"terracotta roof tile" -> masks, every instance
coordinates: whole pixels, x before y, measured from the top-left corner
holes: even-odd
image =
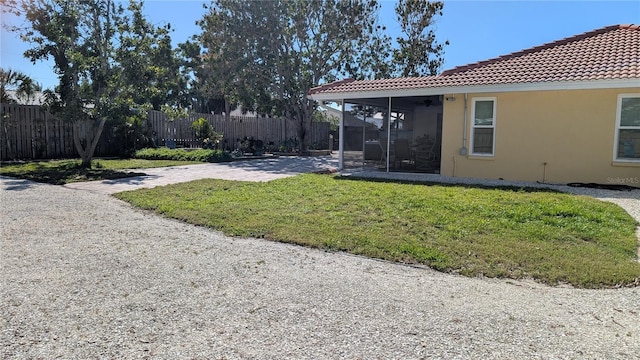
[[[310,89],[309,94],[357,92],[388,90],[406,90],[422,88],[533,83],[573,81],[628,79],[640,79],[640,25],[613,25],[560,40],[495,58],[450,69],[437,76],[375,80],[360,80],[347,79]]]

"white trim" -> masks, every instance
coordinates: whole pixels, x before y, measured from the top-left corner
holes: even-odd
[[[314,100],[325,101],[340,99],[354,99],[375,98],[425,96],[447,94],[470,93],[516,92],[525,91],[568,90],[610,89],[617,88],[640,88],[640,78],[633,79],[594,80],[584,81],[546,82],[489,85],[438,87],[398,90],[381,90],[367,91],[314,94],[307,96]]]
[[[618,163],[622,162],[627,163],[640,163],[640,159],[618,158],[619,146],[619,134],[621,129],[640,129],[640,127],[634,126],[627,126],[621,127],[621,121],[622,99],[625,98],[640,98],[640,93],[626,93],[622,94],[618,94],[617,100],[616,113],[616,122],[614,138],[613,161]]]
[[[344,168],[344,127],[345,101],[341,99],[341,115],[339,121],[339,163],[338,167],[341,172]]]
[[[471,115],[470,120],[471,124],[470,129],[471,132],[470,137],[470,155],[473,156],[491,157],[495,156],[496,127],[497,109],[497,97],[473,97],[472,100]],[[474,149],[475,131],[476,128],[489,129],[490,127],[493,131],[492,142],[492,149],[491,153],[476,153]],[[476,103],[479,101],[493,101],[493,113],[492,124],[491,126],[483,125],[476,125],[475,121]]]
[[[390,159],[391,137],[391,118],[392,102],[392,98],[390,97],[389,96],[388,101],[387,121],[386,148],[386,156],[385,154],[386,162],[386,172],[389,173],[390,171]]]

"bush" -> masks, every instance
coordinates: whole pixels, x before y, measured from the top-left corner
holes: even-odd
[[[135,154],[133,158],[153,160],[167,160],[190,161],[215,162],[222,162],[231,161],[232,159],[231,155],[227,152],[222,150],[204,149],[198,149],[190,151],[182,149],[156,148],[147,148],[139,150]]]
[[[239,150],[242,153],[250,153],[254,155],[262,155],[264,152],[264,141],[255,139],[252,137],[244,137],[244,139],[238,139],[238,148],[235,150]]]
[[[133,155],[135,151],[152,145],[151,129],[147,126],[145,119],[138,116],[127,116],[109,120],[105,125],[105,129],[102,134],[99,147],[97,154],[104,156],[112,156],[129,157]]]
[[[191,123],[191,127],[195,130],[196,138],[202,142],[202,147],[206,149],[218,149],[219,146],[223,138],[223,133],[217,133],[212,125],[209,124],[207,120],[203,118],[199,118],[199,119]]]
[[[280,152],[292,153],[297,152],[299,147],[299,143],[297,138],[291,137],[280,144],[279,149]]]
[[[195,130],[196,136],[199,140],[204,140],[205,138],[209,138],[212,132],[213,132],[213,128],[207,121],[207,120],[202,117],[191,123],[191,128]]]

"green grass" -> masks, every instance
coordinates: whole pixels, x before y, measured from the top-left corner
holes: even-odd
[[[626,212],[616,205],[584,197],[546,191],[410,184],[351,180],[324,175],[303,175],[264,183],[236,182],[210,179],[118,194],[116,196],[137,206],[194,224],[221,230],[227,235],[255,237],[356,254],[400,262],[425,264],[437,270],[469,276],[503,277],[516,279],[529,277],[548,284],[569,283],[577,287],[594,288],[630,284],[640,276],[640,263],[635,261],[637,242],[634,232],[636,223]]]
[[[125,169],[133,169],[163,167],[199,163],[194,161],[155,160],[133,159],[94,159],[92,165],[92,169],[84,169],[80,167],[80,160],[60,160],[38,161],[15,163],[2,163],[0,166],[0,175],[16,177],[41,182],[59,185],[67,183],[74,182],[121,178],[144,175],[145,174],[139,172],[121,171]]]

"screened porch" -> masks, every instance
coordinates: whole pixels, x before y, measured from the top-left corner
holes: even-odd
[[[344,100],[342,125],[340,129],[341,161],[343,169],[360,169],[393,172],[403,172],[440,173],[442,138],[442,128],[443,100],[442,96],[422,96],[418,97],[359,99]]]

